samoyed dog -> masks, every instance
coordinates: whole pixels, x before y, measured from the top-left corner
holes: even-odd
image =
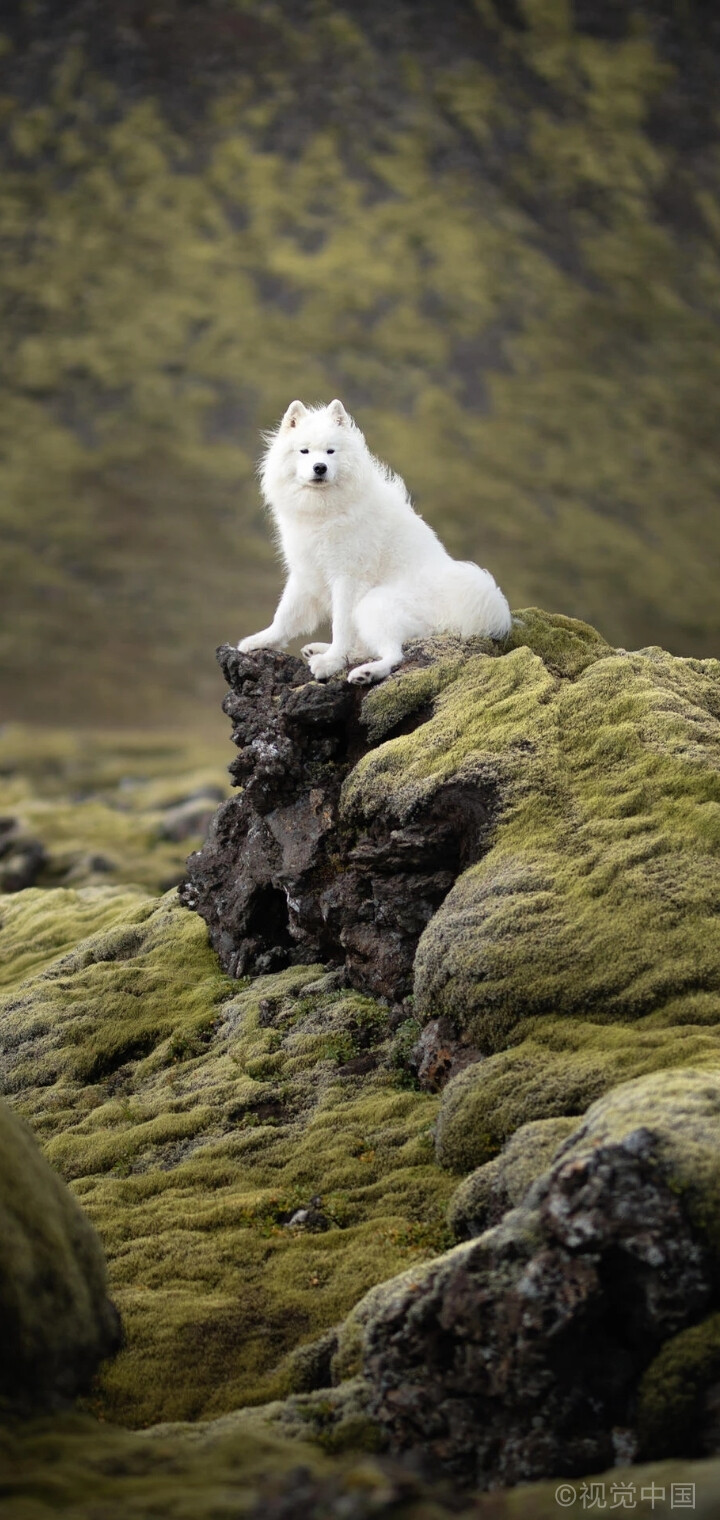
[[[268,446],[260,470],[263,495],[273,517],[287,571],[287,580],[271,626],[239,642],[240,652],[281,647],[299,635],[312,633],[325,619],[331,621],[331,643],[308,643],[302,652],[315,679],[326,679],[352,665],[347,680],[361,684],[381,680],[402,661],[405,642],[442,632],[503,638],[512,626],[508,602],[489,572],[472,563],[453,561],[434,532],[413,509],[403,480],[370,453],[363,435],[338,399],[326,406],[308,408],[297,399],[288,408],[277,431],[267,436]]]

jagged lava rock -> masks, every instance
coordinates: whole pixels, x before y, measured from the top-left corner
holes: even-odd
[[[717,1157],[720,1138],[720,1074],[688,1071],[657,1074],[620,1087],[593,1106],[516,1208],[486,1233],[370,1292],[340,1337],[361,1337],[365,1373],[373,1389],[369,1410],[385,1426],[395,1449],[413,1449],[466,1481],[484,1486],[587,1473],[637,1448],[636,1415],[638,1382],[661,1346],[717,1305],[720,1250],[720,1194]]]
[[[98,1236],[68,1189],[44,1159],[25,1123],[0,1101],[0,1336],[3,1352],[0,1362],[0,1407],[18,1412],[54,1407],[86,1391],[100,1362],[118,1349],[120,1342],[119,1315],[107,1296],[105,1262]]]
[[[423,719],[424,702],[418,714],[417,689],[382,726],[364,719],[363,691],[338,678],[322,684],[309,678],[306,665],[296,657],[264,651],[244,656],[229,645],[217,652],[231,691],[223,703],[240,753],[229,770],[243,790],[218,810],[204,848],[190,857],[180,899],[205,917],[221,963],[231,975],[260,974],[292,964],[320,962],[345,965],[349,982],[367,991],[397,999],[410,991],[414,953],[420,935],[458,874],[480,854],[494,808],[494,790],[455,777],[399,816],[390,797],[368,825],[360,816],[354,825],[342,815],[342,785],[355,762],[380,735],[402,732]],[[404,677],[423,675],[431,657],[421,644],[413,648]]]

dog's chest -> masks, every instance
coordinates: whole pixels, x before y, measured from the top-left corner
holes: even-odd
[[[367,522],[361,522],[349,515],[339,519],[312,520],[290,525],[282,533],[284,553],[290,571],[295,571],[330,588],[340,579],[349,578],[362,582],[374,577],[379,547],[376,542],[376,535],[369,531]]]

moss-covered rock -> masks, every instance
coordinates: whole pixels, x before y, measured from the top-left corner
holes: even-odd
[[[678,660],[657,649],[634,654],[607,650],[590,629],[538,613],[525,613],[513,633],[518,645],[494,657],[468,649],[461,665],[444,665],[442,682],[421,725],[378,746],[361,759],[344,783],[344,816],[348,826],[368,828],[391,811],[401,827],[453,778],[495,798],[495,826],[480,859],[461,874],[420,938],[415,963],[415,1010],[426,1017],[448,1016],[474,1044],[488,1052],[502,1049],[517,1022],[530,1014],[580,1017],[603,1023],[653,1017],[660,1025],[713,1023],[720,1007],[720,919],[717,914],[720,842],[720,666],[717,661]],[[386,703],[397,704],[390,683],[367,698],[364,711],[377,728]]]
[[[3,1343],[0,1364],[0,1414],[56,1406],[86,1391],[101,1361],[117,1351],[121,1340],[118,1313],[108,1298],[104,1256],[97,1235],[66,1186],[43,1157],[27,1126],[4,1103],[0,1103],[0,1337]]]
[[[589,1109],[584,1119],[554,1150],[550,1165],[523,1193],[520,1205],[481,1235],[375,1289],[354,1311],[338,1345],[350,1370],[359,1350],[370,1389],[369,1410],[386,1430],[394,1449],[410,1448],[482,1485],[517,1482],[555,1473],[572,1477],[610,1460],[620,1431],[627,1448],[651,1455],[678,1402],[678,1443],[701,1396],[718,1372],[713,1319],[709,1339],[688,1330],[718,1305],[720,1246],[720,1073],[681,1069],[622,1084]],[[644,1425],[637,1430],[637,1389],[645,1372],[640,1403]],[[677,1375],[684,1364],[690,1369],[687,1385]],[[526,1158],[520,1192],[530,1173]]]
[[[363,843],[382,878],[388,827],[395,847],[417,849],[417,821],[442,820],[443,799],[492,798],[475,838],[481,857],[461,873],[419,941],[414,1001],[393,1008],[324,966],[299,964],[249,982],[224,976],[206,942],[204,925],[169,892],[157,898],[159,858],[139,877],[140,832],[115,880],[30,888],[3,899],[0,1040],[4,1086],[99,1229],[128,1341],[92,1391],[90,1409],[135,1425],[219,1416],[237,1431],[273,1432],[286,1454],[304,1437],[330,1452],[422,1443],[466,1481],[483,1430],[480,1481],[597,1469],[613,1459],[612,1430],[621,1427],[651,1455],[671,1422],[680,1368],[690,1368],[677,1428],[712,1427],[713,1358],[701,1356],[695,1327],[714,1313],[720,1224],[716,1179],[720,982],[717,925],[719,688],[717,664],[611,650],[590,627],[529,609],[518,617],[506,647],[446,640],[409,652],[408,664],[366,697],[353,733],[369,753],[343,752],[336,829],[340,853]],[[43,787],[49,815],[62,798],[70,829],[85,803],[68,795],[67,775],[84,760],[56,737],[45,775],[23,780],[21,762],[3,782],[27,809]],[[467,1065],[439,1096],[417,1088],[410,1055],[421,1029],[437,1018]],[[132,827],[175,809],[192,766],[162,782],[149,759]],[[121,774],[109,745],[97,755],[103,780],[82,783],[108,814],[123,817]],[[547,880],[542,893],[519,890],[516,863]],[[165,1430],[182,1471],[189,1432]],[[335,698],[321,687],[302,703],[317,716]],[[451,1252],[446,1210],[455,1230],[471,1238]],[[507,1381],[485,1387],[488,1361]],[[526,1309],[533,1323],[525,1340],[516,1327]],[[331,767],[337,756],[316,750],[314,764]],[[187,848],[166,837],[157,850]],[[481,1168],[457,1190],[457,1175]]]
[[[452,1197],[448,1210],[448,1222],[457,1240],[475,1237],[501,1220],[505,1213],[520,1204],[534,1181],[547,1169],[560,1145],[576,1127],[576,1120],[569,1117],[542,1119],[523,1125],[508,1141],[499,1155],[474,1171],[462,1182]]]
[[[349,1514],[356,1520],[398,1513],[398,1501],[408,1501],[407,1514],[421,1520],[439,1520],[451,1512],[439,1501],[435,1504],[425,1485],[400,1472],[392,1473],[362,1451],[342,1456],[324,1455],[317,1446],[236,1416],[208,1424],[162,1426],[136,1434],[75,1414],[0,1429],[0,1460],[3,1476],[0,1515],[6,1520],[47,1520],[59,1514],[77,1520],[140,1520],[151,1515],[159,1520],[260,1520],[301,1520],[305,1515],[341,1520]]]
[[[647,1456],[700,1455],[718,1450],[717,1394],[720,1383],[720,1314],[716,1313],[668,1341],[645,1373],[639,1388],[637,1420],[641,1449]]]
[[[658,1021],[653,1014],[629,1024],[591,1023],[583,1019],[543,1017],[522,1021],[511,1030],[509,1047],[467,1067],[449,1082],[444,1091],[436,1128],[436,1152],[442,1164],[462,1174],[489,1161],[521,1126],[584,1113],[591,1103],[618,1084],[654,1071],[687,1066],[715,1071],[720,1067],[720,1028],[710,1020],[713,1002],[707,1001],[703,1022],[664,1026],[664,1014]]]
[[[254,1420],[229,1416],[207,1424],[165,1426],[134,1434],[75,1413],[0,1429],[0,1460],[3,1476],[0,1514],[4,1520],[51,1520],[58,1515],[74,1520],[138,1520],[264,1520],[348,1520],[436,1520],[557,1520],[559,1482],[532,1484],[463,1499],[443,1485],[425,1482],[402,1465],[362,1450],[338,1455],[320,1452],[315,1444],[285,1437]],[[561,1479],[563,1512],[578,1520],[587,1514],[589,1500],[622,1510],[632,1508],[640,1520],[676,1520],[681,1487],[694,1484],[693,1514],[700,1520],[715,1520],[720,1492],[720,1462],[716,1460],[616,1466],[571,1483]]]

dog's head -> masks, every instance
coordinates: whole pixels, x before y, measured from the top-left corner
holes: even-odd
[[[319,497],[331,487],[344,484],[357,474],[358,443],[362,446],[362,437],[340,400],[333,400],[328,406],[309,408],[297,399],[289,406],[277,431],[270,436],[268,450],[262,470],[263,485],[270,501],[278,489],[306,491]]]

